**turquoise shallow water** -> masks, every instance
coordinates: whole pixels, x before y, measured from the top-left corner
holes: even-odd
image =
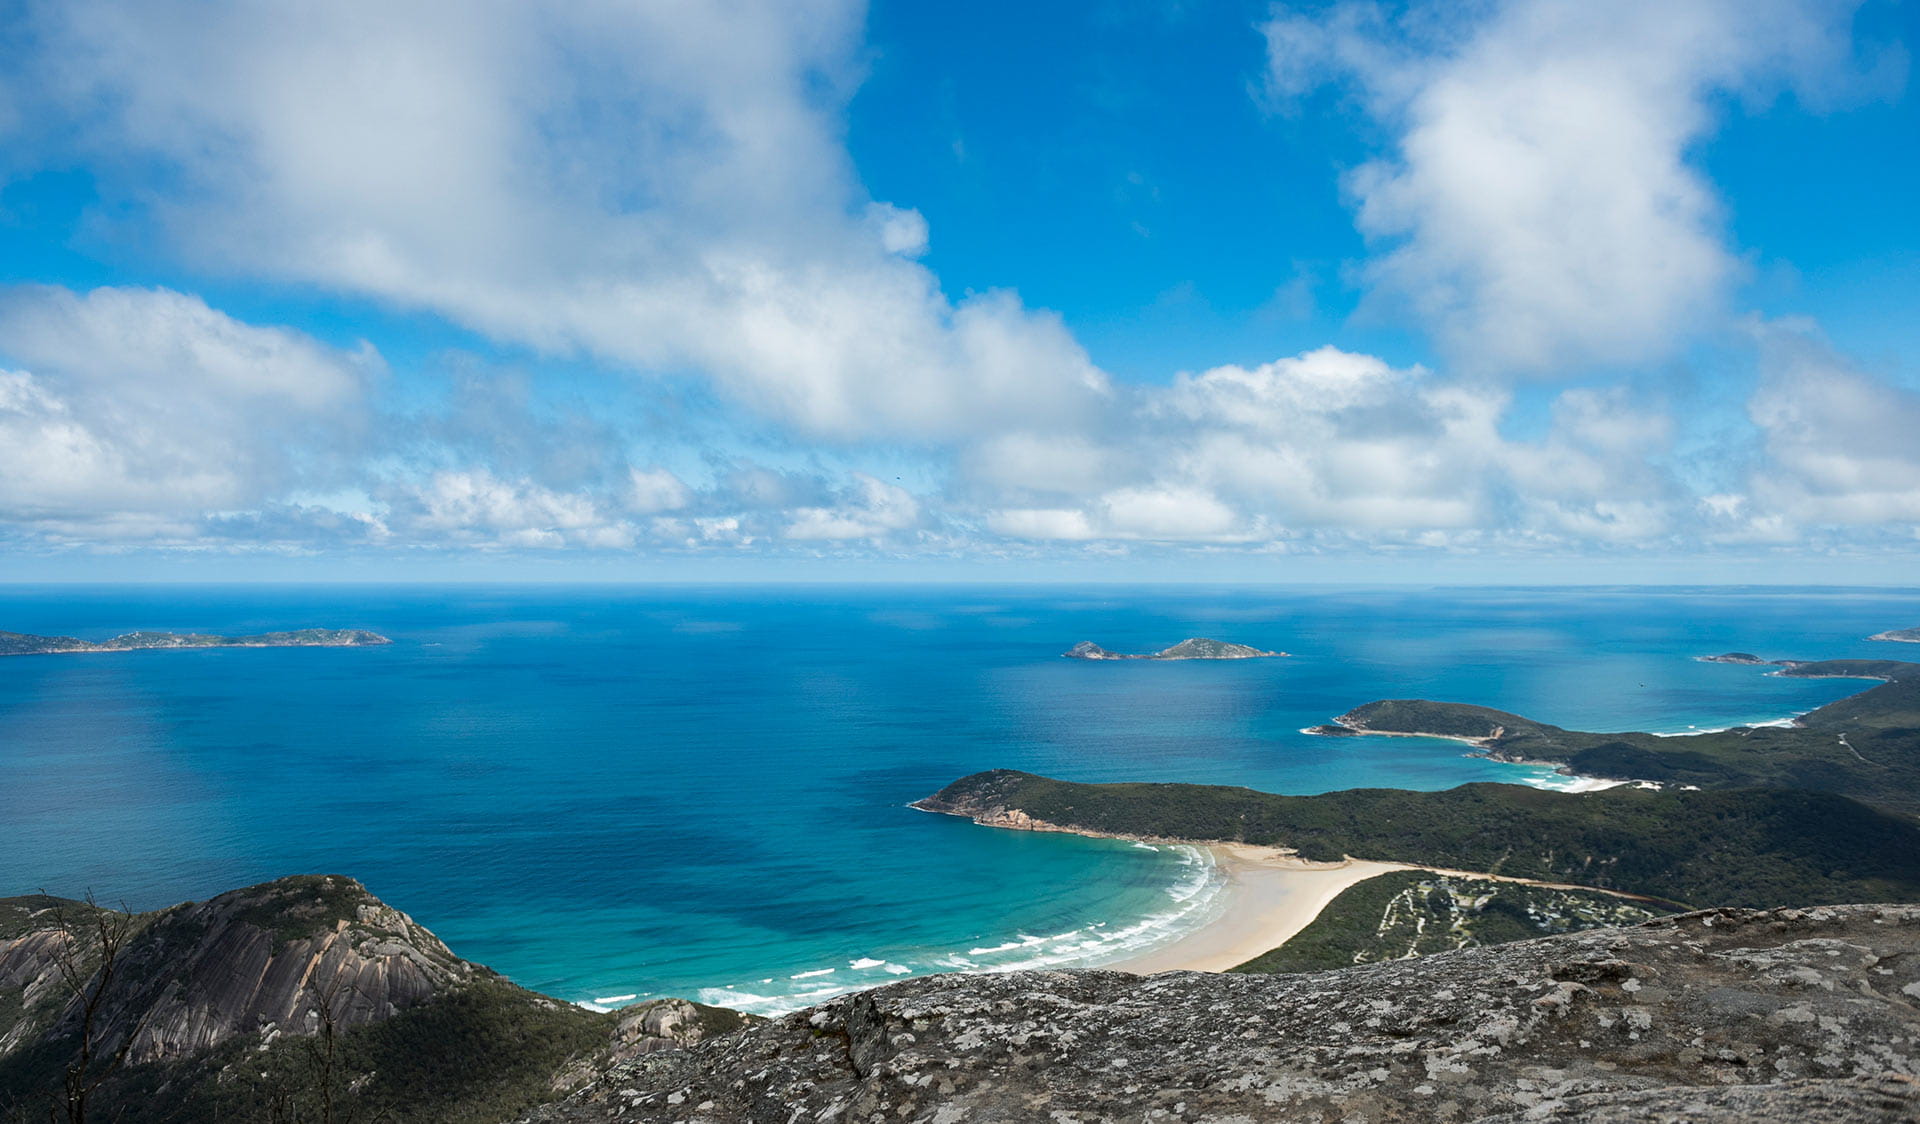
[[[1211,872],[1191,850],[987,830],[904,806],[964,773],[1005,765],[1077,780],[1188,780],[1303,794],[1364,785],[1435,789],[1482,779],[1553,784],[1548,773],[1464,756],[1459,744],[1411,739],[1315,739],[1298,731],[1375,697],[1431,697],[1483,703],[1575,728],[1676,731],[1782,718],[1865,688],[1860,682],[1787,680],[1691,658],[1735,648],[1773,657],[1920,656],[1866,634],[1920,623],[1920,593],[1823,591],[742,588],[13,588],[0,590],[0,629],[100,637],[134,629],[246,632],[307,626],[370,627],[396,639],[381,649],[155,652],[0,659],[0,892],[96,893],[143,909],[297,871],[348,872],[440,933],[457,951],[550,994],[587,1002],[679,993],[766,1011],[914,972],[1105,959],[1203,920],[1213,906]],[[1082,638],[1119,650],[1152,650],[1194,634],[1289,650],[1295,658],[1227,663],[1085,663],[1058,654]]]

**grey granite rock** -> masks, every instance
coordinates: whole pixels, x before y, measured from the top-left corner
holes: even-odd
[[[1760,1121],[1791,1121],[1797,1124],[1896,1124],[1920,1120],[1920,1084],[1908,1077],[1890,1075],[1879,1080],[1812,1081],[1765,1085],[1675,1088],[1643,1092],[1581,1095],[1527,1111],[1483,1118],[1474,1124],[1745,1124]]]
[[[850,996],[678,1052],[650,1054],[619,1065],[572,1097],[527,1117],[535,1121],[840,1122],[1228,1122],[1275,1121],[1429,1122],[1706,1119],[1913,1120],[1912,1078],[1920,1074],[1920,907],[1848,906],[1804,910],[1708,911],[1613,929],[1307,975],[1257,976],[1169,973],[1145,978],[1103,971],[929,977]]]

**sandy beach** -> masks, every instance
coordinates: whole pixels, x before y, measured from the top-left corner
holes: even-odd
[[[1349,859],[1337,864],[1309,863],[1282,849],[1240,844],[1215,844],[1207,847],[1226,879],[1220,915],[1206,925],[1142,955],[1100,966],[1143,975],[1175,970],[1226,971],[1284,944],[1308,925],[1343,891],[1366,879],[1394,871],[1420,870],[1443,876],[1509,882],[1566,890],[1588,890],[1592,887],[1421,865]],[[1653,900],[1632,894],[1600,890],[1628,900]]]
[[[1414,869],[1401,864],[1353,860],[1337,864],[1308,863],[1280,849],[1237,844],[1217,844],[1208,848],[1226,879],[1223,913],[1207,925],[1143,955],[1104,967],[1141,974],[1175,970],[1225,971],[1279,946],[1303,929],[1339,894],[1359,881],[1396,870]]]

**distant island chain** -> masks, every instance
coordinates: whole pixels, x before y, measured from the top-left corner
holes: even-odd
[[[0,656],[116,652],[143,650],[227,648],[351,647],[386,645],[392,642],[387,637],[365,630],[312,628],[241,636],[141,631],[119,635],[104,641],[92,642],[68,636],[44,636],[0,631]]]

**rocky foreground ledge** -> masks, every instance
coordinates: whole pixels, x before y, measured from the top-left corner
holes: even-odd
[[[719,1124],[796,1120],[957,1124],[976,1121],[1315,1122],[1624,1121],[1915,1121],[1920,1108],[1920,908],[1866,905],[1810,909],[1706,911],[1615,929],[1305,975],[1262,976],[1171,973],[1145,978],[1099,971],[929,977],[850,996],[681,1051],[654,1054],[617,1066],[589,1087],[524,1119],[529,1122],[668,1121]]]

